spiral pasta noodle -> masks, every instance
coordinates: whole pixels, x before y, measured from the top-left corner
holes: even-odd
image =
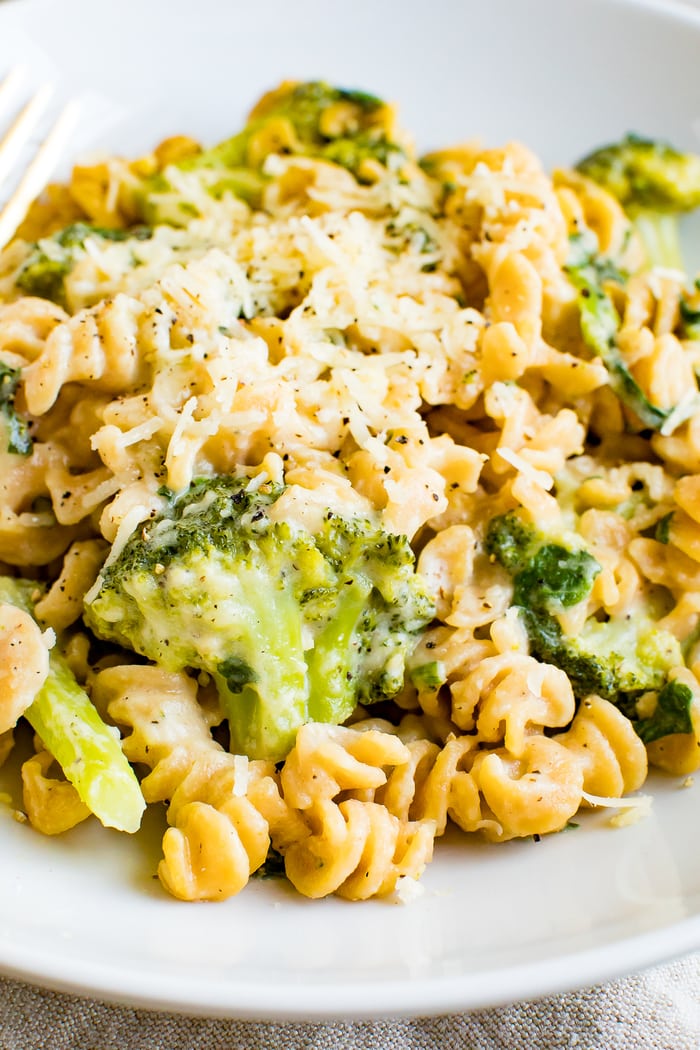
[[[285,870],[292,884],[305,896],[320,897],[332,893],[355,900],[392,893],[401,878],[418,879],[431,858],[436,827],[432,819],[415,821],[400,817],[385,801],[374,801],[377,790],[390,783],[385,769],[394,766],[393,774],[410,763],[410,750],[392,733],[358,723],[357,729],[308,724],[299,731],[296,744],[285,763],[280,777],[285,800],[302,810],[311,830],[309,835],[289,846],[285,853]]]

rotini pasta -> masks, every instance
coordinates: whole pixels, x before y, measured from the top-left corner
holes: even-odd
[[[24,807],[33,829],[59,835],[97,812],[73,766],[83,761],[79,732],[66,751],[46,710],[67,690],[100,739],[119,743],[146,803],[168,805],[158,876],[167,891],[182,900],[219,900],[241,892],[252,876],[276,864],[307,898],[392,896],[417,883],[449,824],[495,843],[557,832],[601,799],[622,809],[652,768],[683,777],[700,767],[700,408],[697,292],[680,271],[657,267],[621,203],[583,169],[547,174],[527,147],[468,144],[417,158],[389,106],[370,96],[314,84],[285,84],[260,100],[242,134],[210,152],[180,135],[133,162],[114,157],[75,168],[68,185],[48,188],[0,259],[0,763],[11,753],[22,718],[41,727],[22,763]]]

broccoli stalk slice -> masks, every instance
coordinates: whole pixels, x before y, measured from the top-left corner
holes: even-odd
[[[229,724],[232,751],[254,758],[281,759],[293,746],[296,730],[308,720],[306,670],[298,605],[289,585],[274,578],[270,567],[259,564],[254,566],[239,566],[231,581],[231,598],[236,611],[234,654],[219,664],[214,674],[223,709]],[[255,669],[244,656],[235,656],[237,648],[243,654],[256,653]]]
[[[138,780],[121,749],[118,730],[105,724],[85,691],[79,684],[62,654],[54,649],[49,655],[49,675],[24,715],[75,788],[82,802],[105,826],[132,833],[138,830],[146,806]],[[32,595],[37,591],[37,584],[8,577],[0,577],[0,602],[14,605],[33,615]]]
[[[373,587],[369,579],[358,573],[344,583],[332,617],[315,638],[313,647],[307,655],[309,682],[309,716],[312,721],[342,723],[350,716],[356,704],[356,691],[353,684],[357,674],[357,650],[356,633]]]
[[[86,693],[78,683],[66,661],[60,654],[50,653],[50,675],[24,715],[41,738],[46,748],[54,757],[86,806],[105,826],[132,833],[139,829],[145,805],[139,782],[121,749],[118,732],[104,723]]]

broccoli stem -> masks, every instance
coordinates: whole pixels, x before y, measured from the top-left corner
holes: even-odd
[[[26,718],[61,767],[66,777],[73,785],[82,801],[105,826],[132,833],[139,828],[145,805],[138,780],[121,750],[118,731],[109,727],[103,722],[88,696],[78,683],[66,661],[59,653],[51,652],[50,657],[50,671],[45,683],[25,713]]]
[[[87,694],[78,683],[64,657],[55,650],[50,653],[49,675],[24,715],[75,788],[81,800],[105,826],[132,833],[139,828],[145,804],[139,783],[134,772],[121,749],[118,731],[103,722]],[[14,605],[33,615],[32,595],[38,587],[33,582],[0,576],[0,602]]]
[[[311,720],[340,724],[349,717],[356,705],[356,691],[354,687],[356,652],[353,646],[353,638],[372,589],[372,582],[360,574],[355,574],[352,579],[347,580],[332,618],[325,626],[315,640],[313,648],[307,656],[309,683],[309,713]]]
[[[280,760],[293,746],[296,730],[308,720],[306,670],[303,647],[302,624],[295,596],[281,574],[277,580],[271,577],[270,568],[263,566],[248,568],[239,566],[235,582],[239,634],[236,647],[243,653],[257,653],[256,670],[251,669],[247,682],[239,671],[249,663],[244,659],[236,661],[236,675],[226,674],[231,659],[220,665],[214,676],[229,725],[232,752],[246,754],[250,757]]]
[[[630,216],[641,239],[650,265],[679,270],[684,270],[680,236],[680,228],[678,214],[641,209],[633,212]]]

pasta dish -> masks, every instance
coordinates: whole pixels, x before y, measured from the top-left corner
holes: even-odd
[[[215,901],[238,893],[255,873],[283,872],[303,896],[411,897],[447,823],[496,843],[561,831],[586,807],[610,806],[621,824],[649,803],[638,795],[650,766],[685,779],[700,766],[700,289],[683,271],[676,214],[700,204],[700,159],[631,135],[552,175],[518,142],[494,149],[473,141],[419,157],[391,107],[370,94],[313,83],[285,83],[259,100],[242,132],[210,149],[179,135],[134,161],[112,156],[76,166],[67,184],[48,187],[0,258],[0,762],[23,746],[21,815],[38,833],[61,834],[87,818],[134,833],[148,803],[168,806],[159,880],[178,899]]]

